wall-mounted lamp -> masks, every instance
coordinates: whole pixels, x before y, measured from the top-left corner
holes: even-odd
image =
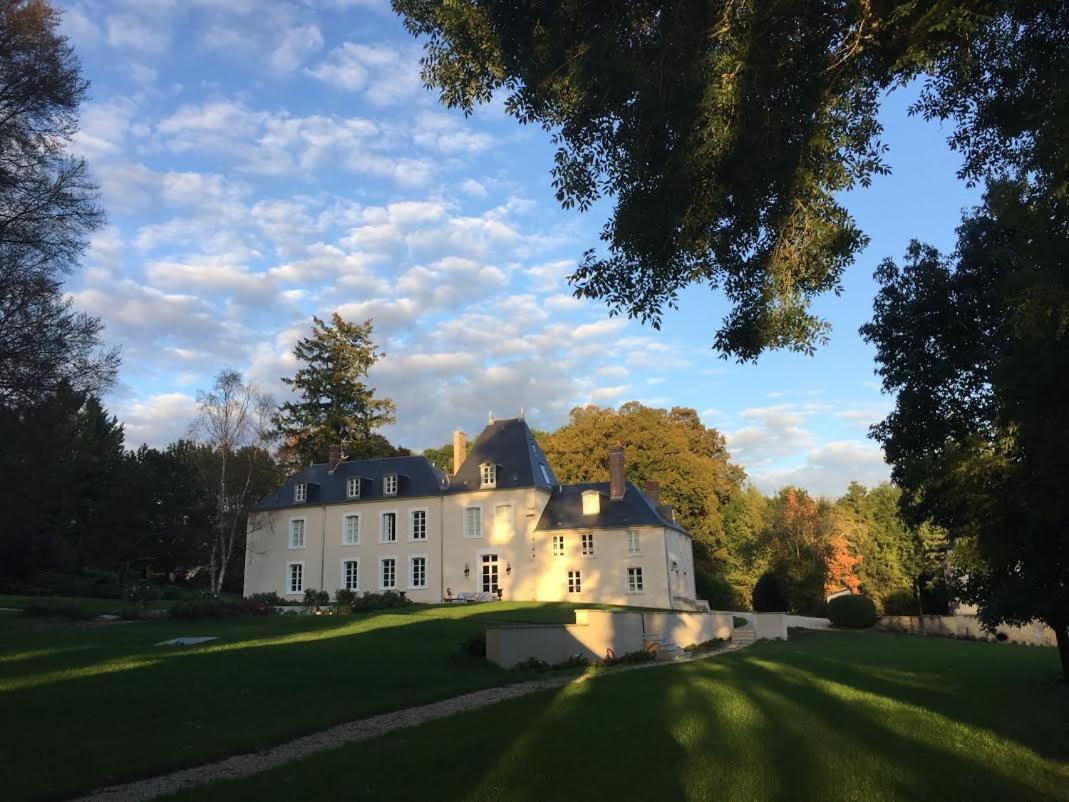
[[[511,565],[509,561],[506,562],[506,567],[505,571],[506,575],[510,575],[511,573]]]
[[[672,561],[672,570],[674,571],[678,571],[678,564],[676,561]]]
[[[464,574],[467,578],[470,574],[470,568],[468,563],[465,563],[464,570]]]

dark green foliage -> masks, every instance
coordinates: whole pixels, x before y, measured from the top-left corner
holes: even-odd
[[[251,594],[248,598],[254,601],[263,603],[272,606],[283,606],[290,602],[280,597],[276,592],[272,591],[271,592]]]
[[[836,627],[863,628],[871,627],[876,621],[878,617],[875,604],[872,599],[865,596],[845,595],[834,598],[827,603],[827,616]]]
[[[422,454],[434,465],[447,474],[453,474],[453,448],[452,443],[448,443],[440,447],[436,448],[425,449]]]
[[[22,615],[28,617],[46,617],[67,618],[75,620],[90,620],[98,616],[95,611],[75,601],[64,599],[52,598],[32,602],[22,607]]]
[[[293,389],[296,399],[280,406],[275,417],[278,434],[283,440],[284,462],[292,472],[315,462],[325,462],[331,445],[340,445],[344,456],[351,459],[397,456],[409,452],[393,447],[376,429],[394,422],[395,406],[391,400],[375,398],[375,389],[363,384],[369,369],[383,356],[372,340],[372,320],[360,324],[350,323],[335,312],[329,322],[314,316],[312,335],[298,341],[293,353],[302,365],[293,377],[281,380]]]
[[[146,602],[159,600],[164,598],[164,594],[163,589],[146,582],[140,582],[127,587],[124,597],[126,600],[142,604]]]
[[[650,648],[627,653],[617,656],[611,652],[604,657],[595,661],[594,665],[598,667],[607,667],[639,663],[651,662],[657,660],[657,650]],[[586,660],[580,656],[574,656],[565,662],[554,667],[564,667],[586,665]]]
[[[883,614],[897,616],[911,616],[920,614],[920,607],[917,599],[912,591],[905,589],[899,589],[890,593],[882,599]]]
[[[330,600],[329,592],[325,590],[321,591],[313,588],[306,588],[304,592],[304,605],[317,607],[328,604]]]
[[[698,597],[708,602],[711,610],[735,610],[742,609],[736,588],[725,578],[711,573],[706,570],[699,570],[699,566],[695,564],[695,578]]]
[[[773,572],[766,572],[758,580],[754,587],[752,596],[753,600],[753,609],[757,612],[786,612],[788,605],[778,578]]]
[[[727,641],[719,638],[715,638],[698,643],[690,644],[683,647],[683,651],[690,654],[700,653],[717,649],[724,645]]]
[[[742,627],[749,626],[749,620],[738,616],[733,616],[733,626],[736,628]]]
[[[399,592],[387,590],[381,593],[367,592],[357,597],[352,604],[352,612],[366,612],[402,608],[414,604],[403,592]]]

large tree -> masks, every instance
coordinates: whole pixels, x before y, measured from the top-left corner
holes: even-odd
[[[502,0],[392,0],[410,32],[424,39],[423,79],[447,104],[469,112],[498,95],[515,119],[544,127],[558,146],[551,178],[560,204],[585,210],[604,197],[615,205],[602,232],[603,247],[587,251],[572,279],[578,293],[606,301],[613,310],[655,323],[689,283],[722,289],[733,305],[715,337],[718,350],[748,360],[769,346],[810,350],[826,336],[828,324],[809,313],[809,302],[817,294],[838,288],[841,273],[867,241],[839,200],[842,192],[886,170],[877,114],[881,92],[930,73],[928,114],[960,120],[967,131],[981,131],[991,118],[970,116],[970,100],[990,98],[997,114],[999,84],[1029,72],[1034,85],[1065,96],[1055,68],[1064,58],[1064,33],[1052,33],[1064,3],[938,2],[931,0],[847,3],[836,0],[538,1],[519,4]],[[1022,37],[997,33],[1017,26],[1031,31],[1037,61],[1025,59]],[[1057,120],[1017,116],[1025,132],[1046,121],[1057,134]],[[984,137],[958,137],[952,143],[966,147]],[[991,40],[977,60],[972,44]]]
[[[723,436],[715,430],[705,427],[694,410],[685,408],[655,409],[631,401],[616,409],[589,406],[573,409],[568,423],[553,433],[539,437],[539,442],[559,479],[566,483],[608,480],[608,448],[618,442],[625,446],[625,469],[627,478],[641,487],[648,481],[659,481],[661,502],[673,505],[676,517],[694,535],[696,570],[700,569],[699,592],[710,574],[724,575],[729,562],[722,512],[722,507],[738,489],[743,477],[742,469],[730,463]]]
[[[78,392],[100,392],[113,382],[118,364],[118,352],[100,349],[100,320],[75,311],[63,293],[63,281],[76,266],[89,233],[102,223],[103,216],[84,160],[69,155],[66,149],[77,129],[79,106],[89,86],[80,76],[80,63],[66,39],[59,34],[59,14],[42,0],[0,0],[0,404],[29,405],[66,384]]]
[[[365,459],[409,453],[394,447],[376,430],[395,421],[395,405],[391,400],[376,398],[374,389],[363,383],[370,368],[384,356],[372,340],[373,323],[370,319],[360,324],[347,321],[335,312],[329,322],[314,316],[312,335],[298,341],[293,353],[303,365],[292,378],[282,378],[283,382],[292,388],[296,397],[279,408],[276,418],[278,433],[282,438],[285,463],[292,469],[298,469],[316,461],[325,462],[330,446],[338,444],[349,459]]]
[[[896,394],[896,408],[872,433],[883,445],[896,483],[903,488],[903,508],[916,521],[931,520],[946,528],[952,538],[969,540],[977,557],[963,579],[963,598],[978,603],[980,618],[988,625],[1044,620],[1056,634],[1064,675],[1069,680],[1069,498],[1063,488],[1069,469],[1069,397],[1059,389],[1069,374],[1069,202],[1044,186],[1051,174],[1037,171],[1027,180],[995,183],[986,192],[983,205],[967,215],[958,231],[957,249],[949,256],[914,242],[902,267],[888,260],[876,272],[880,285],[873,321],[861,330],[877,350],[877,361],[885,389]]]
[[[263,465],[272,462],[267,451],[274,437],[271,422],[274,406],[272,400],[235,370],[222,370],[217,376],[211,389],[198,395],[199,415],[193,426],[193,433],[207,447],[210,457],[203,464],[204,475],[215,494],[213,530],[208,546],[209,589],[216,595],[222,591],[235,549],[243,536],[252,504],[270,489],[271,485],[257,487],[255,479],[264,474]]]

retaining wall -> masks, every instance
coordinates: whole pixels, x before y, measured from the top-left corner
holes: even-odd
[[[1003,640],[1014,643],[1051,646],[1056,645],[1055,634],[1050,628],[1038,621],[1022,627],[1012,626],[999,626],[994,634],[985,631],[981,626],[976,616],[968,615],[940,616],[926,615],[924,616],[885,616],[878,620],[875,626],[877,629],[908,634],[944,637],[973,638],[987,640]],[[996,637],[1003,634],[1004,638]]]

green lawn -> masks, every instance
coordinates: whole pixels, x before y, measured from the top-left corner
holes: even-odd
[[[498,620],[571,622],[573,605],[493,604],[423,608],[349,617],[282,616],[223,620],[136,622],[101,625],[22,617],[15,613],[0,613],[0,775],[4,802],[67,796],[106,784],[159,773],[278,743],[341,722],[527,678],[526,674],[502,671],[461,653],[459,643]],[[221,641],[198,647],[156,647],[156,642],[184,635],[217,635]],[[0,607],[15,606],[9,596]]]
[[[872,800],[965,802],[1069,799],[1069,735],[1069,689],[1057,681],[1057,661],[1053,650],[867,633],[821,633],[787,643],[761,643],[747,650],[700,662],[613,675],[499,705],[319,755],[246,780],[217,785],[175,798],[205,800],[504,800],[724,800],[729,802]]]
[[[87,611],[98,615],[116,614],[125,607],[133,607],[134,603],[116,599],[85,597],[61,597],[0,595],[0,608],[10,608],[21,609],[32,604],[47,604],[54,603],[74,605]],[[166,609],[181,602],[172,600],[162,600],[145,603],[148,609]]]

